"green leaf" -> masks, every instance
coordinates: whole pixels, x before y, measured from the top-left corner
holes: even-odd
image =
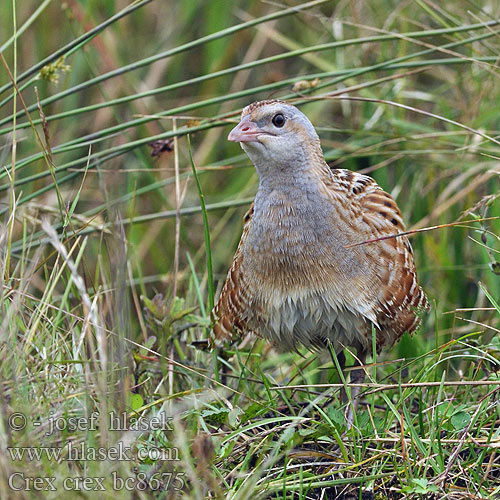
[[[141,395],[137,393],[129,393],[128,400],[128,404],[129,408],[135,411],[142,407],[144,403],[143,399]]]
[[[451,423],[456,430],[460,430],[464,428],[470,423],[471,419],[470,415],[464,411],[460,411],[456,413],[451,417]]]
[[[429,480],[425,478],[413,478],[410,484],[402,488],[402,492],[407,493],[411,493],[422,494],[422,495],[430,493],[437,493],[438,489],[436,485],[432,484],[429,484]]]
[[[226,422],[230,409],[226,407],[225,408],[211,409],[206,409],[201,412],[201,416],[208,422],[212,424],[220,424]]]
[[[156,295],[152,300],[145,296],[141,296],[141,300],[142,300],[147,310],[157,319],[161,321],[165,318],[166,312],[165,307],[165,303],[163,299],[160,295]]]
[[[238,426],[240,422],[240,418],[239,418],[242,413],[242,412],[241,408],[237,407],[235,407],[229,412],[228,417],[228,424],[233,428],[239,427]]]
[[[359,428],[364,429],[370,425],[370,421],[368,412],[364,411],[358,411],[356,415],[357,419],[357,423]]]
[[[332,406],[331,405],[328,409],[328,415],[331,420],[340,427],[345,426],[346,422],[345,417],[343,411],[339,409]]]
[[[144,341],[142,345],[147,349],[152,349],[157,339],[156,336],[152,335],[148,337],[146,341]]]
[[[184,314],[185,299],[176,296],[173,301],[173,302],[170,313],[172,317],[178,317],[184,315],[183,312]]]
[[[244,412],[241,417],[241,423],[245,423],[260,413],[262,413],[263,409],[262,405],[258,403],[252,403]]]

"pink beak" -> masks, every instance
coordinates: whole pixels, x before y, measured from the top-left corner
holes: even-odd
[[[250,120],[250,116],[246,115],[234,129],[229,133],[228,140],[234,142],[246,142],[257,141],[257,136],[263,133],[256,124]]]

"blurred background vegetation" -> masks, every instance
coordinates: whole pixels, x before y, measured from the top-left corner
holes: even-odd
[[[298,1],[150,0],[131,2],[123,0],[2,1],[0,20],[0,237],[3,280],[0,323],[4,409],[20,408],[41,415],[51,406],[74,413],[110,398],[109,407],[129,407],[129,394],[140,394],[141,401],[134,409],[187,390],[204,388],[214,372],[212,355],[192,347],[192,341],[206,338],[209,308],[206,237],[209,228],[215,288],[220,289],[241,233],[242,218],[257,188],[257,174],[239,147],[225,140],[242,107],[255,100],[274,98],[293,99],[316,125],[329,164],[369,174],[396,199],[411,230],[474,219],[494,218],[416,234],[412,239],[420,281],[434,305],[414,339],[404,338],[385,359],[417,358],[450,341],[456,351],[432,360],[432,380],[439,380],[444,370],[449,378],[487,374],[498,358],[499,239],[500,75],[500,5],[496,0],[395,1],[371,2],[339,0]],[[286,382],[297,376],[294,355],[278,355],[261,344],[253,351],[262,361],[258,368],[250,359],[233,382],[240,392],[244,371],[267,372],[274,382]],[[320,362],[308,353],[299,370],[305,381],[326,381]],[[189,131],[194,162],[207,208],[209,227],[205,226],[185,135]],[[262,398],[263,383],[244,389],[255,399]],[[38,436],[33,428],[24,437],[27,444]],[[193,434],[208,427],[191,422]],[[162,362],[139,344],[162,355]],[[110,397],[104,387],[117,384]],[[83,386],[87,396],[75,396]]]

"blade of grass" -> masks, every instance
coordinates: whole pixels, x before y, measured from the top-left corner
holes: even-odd
[[[25,72],[19,75],[17,82],[19,83],[39,72],[43,67],[62,57],[67,57],[81,48],[106,28],[118,20],[136,10],[153,1],[154,0],[134,0],[130,5],[98,26],[79,37],[41,61]],[[12,88],[12,83],[0,87],[0,94]],[[1,46],[0,53],[4,50],[5,46]],[[1,107],[8,101],[3,101],[0,105]],[[34,13],[32,17],[36,14]],[[11,99],[12,97],[7,98]]]
[[[224,37],[262,23],[281,18],[327,2],[331,0],[314,0],[309,2],[293,7],[276,11],[270,14],[236,25],[230,27],[160,53],[140,60],[104,74],[93,78],[55,95],[42,101],[41,104],[44,106],[74,93],[133,70],[135,70],[158,61],[200,46],[204,44]],[[34,109],[34,105],[27,108],[30,112]],[[3,90],[4,89],[0,89],[0,94]]]
[[[15,31],[13,35],[0,47],[0,52],[4,52],[11,44],[16,42],[18,37],[22,35],[26,29],[30,27],[52,0],[44,0],[33,13],[24,23],[21,27],[17,29],[14,22]],[[17,82],[22,81],[22,75],[20,75],[17,80]],[[14,10],[14,16],[15,14],[15,8]],[[1,89],[0,93],[2,93]]]

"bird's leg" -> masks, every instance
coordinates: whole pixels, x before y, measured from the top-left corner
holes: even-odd
[[[337,358],[338,364],[338,366],[336,366],[338,373],[339,381],[342,383],[344,380],[344,372],[346,360],[345,354],[343,350],[338,353],[335,354]],[[341,399],[344,404],[348,401],[348,396],[344,386],[341,389]],[[340,372],[338,369],[340,366]]]
[[[350,375],[350,384],[360,384],[363,382],[365,375],[364,366],[367,354],[367,350],[362,348],[357,348],[357,357]],[[354,419],[354,414],[357,409],[359,401],[359,394],[361,390],[361,387],[351,387],[351,396],[346,411],[346,423],[347,429],[351,429]]]
[[[344,351],[343,350],[336,354],[337,360],[341,371],[342,372],[337,375],[339,375],[339,379],[342,380],[343,373],[345,368],[346,359]]]

